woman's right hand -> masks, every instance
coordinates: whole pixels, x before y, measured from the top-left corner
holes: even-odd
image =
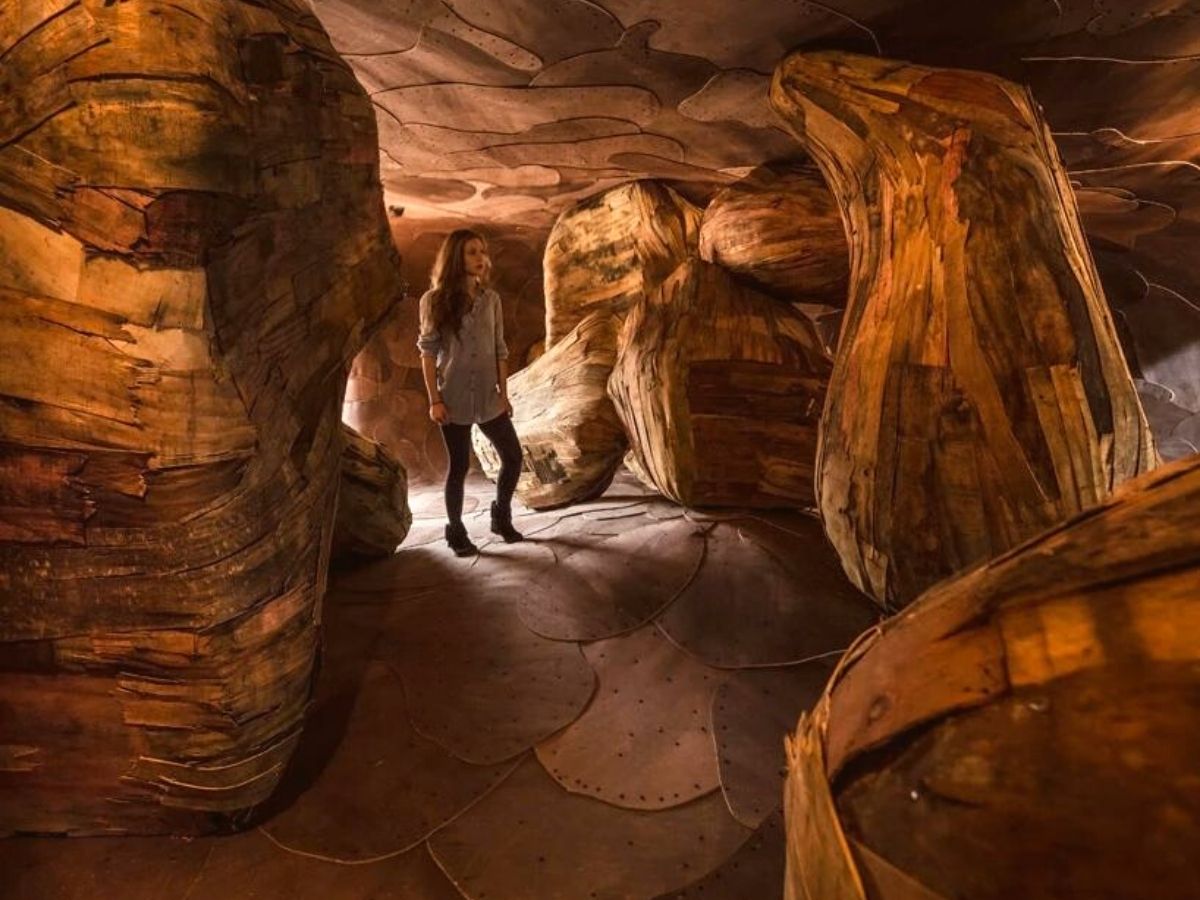
[[[447,407],[443,401],[438,401],[430,405],[429,411],[429,415],[432,421],[439,425],[447,424],[449,420],[449,415]]]

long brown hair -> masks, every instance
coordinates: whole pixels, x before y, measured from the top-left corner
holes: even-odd
[[[431,273],[431,288],[434,292],[432,308],[434,326],[439,334],[446,336],[457,335],[467,308],[469,298],[466,291],[466,272],[464,264],[465,245],[471,240],[479,240],[486,247],[486,242],[482,235],[472,229],[457,229],[446,236],[437,253]]]

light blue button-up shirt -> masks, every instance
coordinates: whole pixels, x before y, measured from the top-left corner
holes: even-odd
[[[498,294],[488,287],[480,293],[464,316],[458,335],[441,335],[434,326],[432,312],[432,291],[426,292],[420,299],[420,334],[416,344],[421,353],[436,358],[438,388],[452,424],[470,424],[488,421],[500,415],[503,409],[498,383],[498,360],[507,358],[508,353],[503,334],[503,310]]]

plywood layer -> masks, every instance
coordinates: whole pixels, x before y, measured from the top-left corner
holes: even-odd
[[[839,210],[817,166],[809,164],[763,166],[716,194],[705,209],[700,227],[700,255],[703,260],[719,264],[751,281],[761,289],[790,302],[845,306],[848,277],[849,255]]]

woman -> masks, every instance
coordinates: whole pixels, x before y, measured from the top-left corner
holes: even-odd
[[[494,445],[502,462],[497,484],[497,497],[491,508],[491,530],[508,542],[524,540],[511,523],[511,500],[520,472],[522,453],[511,419],[512,407],[507,395],[507,350],[503,335],[503,316],[499,296],[486,285],[491,263],[483,237],[473,231],[461,228],[448,235],[439,249],[431,276],[431,288],[420,299],[420,334],[418,342],[431,419],[440,426],[449,461],[445,485],[445,502],[448,520],[444,535],[450,548],[460,557],[478,553],[462,522],[464,484],[470,460],[470,428],[476,423]]]

